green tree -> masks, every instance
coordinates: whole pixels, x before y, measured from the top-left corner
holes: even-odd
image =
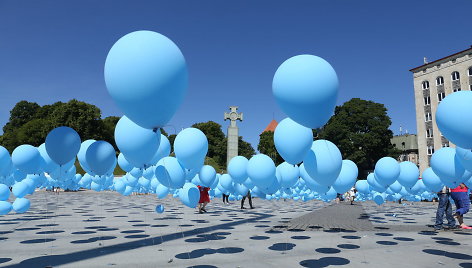
[[[330,141],[337,145],[341,152],[344,159],[348,159],[353,161],[358,165],[359,171],[359,177],[365,177],[367,172],[374,169],[375,163],[381,158],[385,156],[390,156],[395,158],[399,155],[399,151],[394,148],[390,141],[393,135],[392,131],[389,128],[391,124],[391,119],[387,114],[387,110],[383,104],[373,102],[356,98],[354,98],[342,105],[335,108],[335,112],[328,122],[318,133],[319,139],[325,139]]]
[[[102,139],[108,142],[113,145],[116,151],[118,151],[114,137],[114,133],[116,125],[120,118],[121,117],[114,116],[110,116],[105,118],[101,121],[103,122],[103,126]]]
[[[9,122],[2,128],[5,133],[10,132],[20,127],[28,122],[34,118],[41,106],[34,102],[29,102],[24,100],[17,103],[10,112]]]
[[[283,158],[279,155],[276,149],[274,142],[274,132],[270,131],[266,131],[262,133],[261,132],[259,141],[258,148],[257,146],[259,152],[268,156],[273,160],[276,165],[278,165],[284,162]]]
[[[251,144],[243,140],[242,136],[239,136],[238,147],[238,155],[243,156],[249,159],[254,155],[255,155],[255,151]]]

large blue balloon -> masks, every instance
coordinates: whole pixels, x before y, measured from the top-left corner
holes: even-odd
[[[303,162],[299,167],[300,175],[303,179],[308,188],[318,193],[325,193],[330,190],[330,186],[321,185],[308,174],[305,168],[305,167]]]
[[[375,177],[375,175],[374,173],[370,173],[367,177],[367,181],[371,189],[378,192],[383,192],[387,190],[387,187],[379,184]]]
[[[19,213],[23,213],[27,211],[30,207],[30,202],[28,199],[24,198],[16,198],[14,202],[13,203],[12,207],[15,212]]]
[[[91,139],[83,142],[82,143],[79,151],[77,155],[77,157],[79,161],[79,163],[83,170],[87,173],[92,174],[91,170],[87,162],[86,157],[86,153],[88,148],[91,144],[95,142],[95,140]]]
[[[232,177],[228,174],[223,174],[220,178],[219,182],[222,187],[226,190],[225,193],[229,192],[233,192],[233,181]]]
[[[279,181],[281,187],[288,188],[292,187],[293,186],[297,183],[298,179],[300,176],[300,174],[298,166],[290,164],[286,162],[282,162],[276,169],[276,176]]]
[[[370,188],[369,184],[367,180],[359,180],[355,183],[355,187],[359,193],[364,194],[369,194],[370,192]]]
[[[116,153],[114,147],[109,143],[105,141],[96,141],[91,144],[88,148],[86,152],[86,160],[91,170],[95,174],[99,176],[105,175],[115,165],[116,157]]]
[[[463,167],[467,170],[472,171],[472,150],[468,149],[464,149],[459,147],[456,147],[456,156],[459,161]]]
[[[137,31],[128,34],[119,39],[110,50],[106,59],[104,71],[105,80],[108,91],[115,102],[125,115],[142,127],[150,129],[163,127],[167,124],[179,107],[183,100],[187,90],[188,82],[188,74],[185,59],[178,47],[168,38],[158,33],[150,31]]]
[[[249,160],[243,156],[236,156],[231,159],[228,165],[228,174],[230,175],[234,182],[240,183],[244,182],[247,178],[248,177],[247,172],[247,167]]]
[[[306,155],[304,159],[304,166],[310,177],[317,181],[321,185],[330,186],[334,183],[338,176],[341,170],[342,166],[342,157],[341,153],[334,143],[326,140],[317,140],[312,143],[312,146],[310,150]]]
[[[431,158],[431,167],[436,175],[438,175],[444,183],[457,181],[461,179],[465,171],[464,167],[462,165],[459,160],[456,156],[456,149],[448,147],[445,147],[440,149],[433,154]]]
[[[118,156],[118,164],[122,170],[126,171],[124,172],[130,172],[133,168],[133,164],[132,166],[121,152]]]
[[[56,162],[51,159],[47,153],[45,144],[43,143],[37,148],[42,158],[42,170],[48,173],[52,173],[52,172],[60,167]]]
[[[413,163],[408,161],[404,161],[399,164],[400,170],[400,174],[399,174],[397,179],[400,184],[404,187],[408,189],[414,186],[417,182],[419,178],[419,171],[417,166]]]
[[[179,133],[176,137],[174,143],[174,151],[177,158],[183,165],[186,169],[202,168],[208,149],[208,142],[207,138],[204,133],[200,130],[196,128],[186,128]]]
[[[332,187],[335,189],[337,193],[344,193],[346,192],[354,186],[356,182],[358,174],[358,168],[357,166],[353,161],[349,160],[343,160],[342,162],[342,166],[341,171],[338,176]]]
[[[159,184],[156,188],[155,192],[156,192],[157,197],[161,199],[165,198],[168,194],[169,193],[169,189],[165,186],[161,184]]]
[[[422,180],[424,184],[430,191],[435,192],[439,192],[443,187],[444,186],[439,177],[436,175],[431,167],[429,167],[423,171],[422,178]]]
[[[286,118],[279,123],[276,128],[274,134],[274,140],[275,146],[278,152],[285,161],[290,164],[294,165],[302,162],[305,156],[310,149],[313,141],[313,133],[311,128],[308,128],[297,123],[290,118]]]
[[[0,201],[0,215],[5,215],[9,213],[12,209],[12,207],[11,203],[10,203],[6,201]]]
[[[136,124],[124,115],[117,123],[114,133],[116,144],[125,157],[127,161],[136,167],[141,168],[145,167],[145,165],[149,165],[157,151],[160,143],[160,139],[161,135],[160,130],[155,131],[144,128]]]
[[[391,157],[383,157],[377,161],[374,172],[378,183],[383,186],[387,186],[395,182],[395,181],[398,177],[400,173],[400,167],[397,161]]]
[[[190,183],[185,183],[185,185],[179,190],[179,194],[178,195],[183,204],[191,208],[195,208],[197,205],[199,201],[200,197],[200,192],[199,190],[194,184]]]
[[[401,191],[402,187],[402,185],[397,181],[394,182],[394,183],[389,186],[389,188],[392,192],[393,193],[399,193]]]
[[[276,168],[274,163],[271,158],[264,154],[259,154],[252,157],[249,161],[247,167],[247,173],[251,180],[256,186],[263,187],[267,187],[272,184],[276,174]]]
[[[21,145],[14,150],[12,154],[12,162],[15,167],[21,171],[28,174],[38,173],[41,171],[42,159],[40,154],[37,148],[33,146],[29,145]]]
[[[279,66],[274,76],[272,86],[273,90],[273,94],[279,106],[291,119],[304,126],[310,128],[318,128],[324,125],[332,115],[336,104],[339,82],[335,71],[329,63],[323,59],[319,57],[311,55],[298,55],[287,60]]]
[[[155,171],[155,175],[160,183],[167,187],[176,189],[180,188],[184,185],[185,181],[185,170],[181,164],[176,158],[172,157],[163,157],[157,164]]]
[[[0,184],[0,201],[4,201],[8,200],[8,199],[10,195],[10,190],[8,186],[4,184]]]
[[[9,152],[4,147],[0,146],[0,176],[5,176],[5,177],[9,175],[11,168],[11,158]]]
[[[472,95],[472,91],[459,91],[448,95],[447,97],[442,100],[438,106],[436,113],[436,122],[441,133],[449,140],[461,148],[472,149],[472,115]]]
[[[47,135],[45,143],[47,153],[51,159],[61,166],[69,162],[75,158],[79,151],[81,146],[81,140],[79,134],[73,129],[69,127],[62,126],[54,129]]]
[[[201,169],[199,173],[199,178],[202,184],[202,186],[209,187],[211,187],[216,178],[216,173],[215,169],[211,166],[207,165],[204,165]]]

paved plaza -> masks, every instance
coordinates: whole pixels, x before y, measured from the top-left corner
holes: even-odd
[[[432,224],[437,204],[429,203],[390,203],[378,206],[371,202],[356,203],[352,206],[346,203],[337,204],[318,201],[265,200],[253,199],[256,209],[240,210],[238,201],[225,206],[220,199],[213,200],[208,206],[208,213],[198,214],[195,210],[183,206],[179,201],[169,197],[160,201],[153,195],[135,195],[126,197],[113,192],[96,193],[91,191],[61,193],[57,195],[51,192],[39,191],[30,197],[32,205],[28,213],[0,216],[0,266],[7,267],[266,267],[472,267],[472,231],[435,231],[426,225]],[[154,210],[157,204],[163,204],[166,211],[158,215]],[[472,219],[466,216],[465,223],[472,223]]]

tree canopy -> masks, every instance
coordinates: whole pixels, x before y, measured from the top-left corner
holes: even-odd
[[[376,162],[381,158],[385,156],[397,157],[399,153],[389,141],[394,135],[389,128],[391,124],[391,119],[387,114],[387,110],[383,104],[373,102],[357,98],[353,98],[342,105],[335,108],[334,114],[323,128],[315,131],[319,139],[325,139],[330,141],[337,145],[341,152],[344,159],[349,159],[356,163],[359,168],[359,176],[365,177],[367,171],[373,170]]]
[[[274,132],[270,131],[264,131],[264,132],[260,134],[260,138],[259,142],[258,147],[257,146],[259,152],[268,156],[273,160],[276,165],[278,165],[284,162],[283,158],[280,156],[276,149],[274,142]]]

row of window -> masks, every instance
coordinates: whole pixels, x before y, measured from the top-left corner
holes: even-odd
[[[452,81],[456,81],[460,80],[460,76],[459,72],[455,71],[452,74],[451,72],[451,77]],[[441,76],[440,76],[436,78],[436,85],[443,85],[444,83],[444,78]],[[423,81],[422,84],[422,88],[425,89],[429,89],[430,85],[429,86],[429,81]],[[468,76],[472,76],[472,68],[471,66],[468,70]]]
[[[427,149],[427,155],[431,155],[434,154],[434,147],[432,146],[428,146]],[[445,147],[450,147],[449,142],[444,142],[446,143],[442,143],[442,147],[444,148]]]

